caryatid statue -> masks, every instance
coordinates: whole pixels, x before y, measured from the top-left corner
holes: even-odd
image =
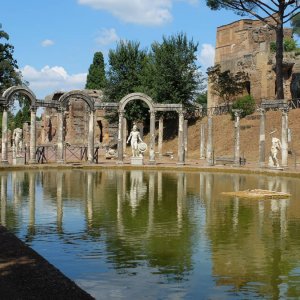
[[[279,150],[281,150],[281,142],[278,138],[274,137],[272,137],[272,143],[271,150],[269,158],[269,167],[279,167],[279,162],[277,156]]]

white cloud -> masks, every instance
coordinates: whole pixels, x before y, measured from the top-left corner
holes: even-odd
[[[21,69],[22,74],[25,80],[29,82],[29,86],[38,98],[43,98],[47,95],[59,90],[60,91],[68,91],[78,89],[83,89],[85,85],[86,81],[87,73],[69,74],[67,72],[63,67],[57,66],[51,67],[47,65],[40,70],[38,70],[31,66],[27,65]]]
[[[160,25],[171,21],[172,19],[171,11],[172,5],[173,0],[78,0],[79,5],[80,4],[89,6],[95,9],[108,11],[116,17],[127,23],[131,23],[147,25]],[[187,1],[196,1],[194,0],[184,0]]]
[[[44,47],[48,47],[54,45],[54,41],[49,39],[47,39],[43,41],[42,40],[41,45]]]
[[[215,49],[213,45],[209,44],[202,44],[202,48],[201,48],[199,57],[199,61],[203,70],[206,71],[207,68],[212,66],[214,65]]]
[[[105,46],[113,43],[119,40],[120,39],[116,32],[117,31],[113,28],[108,28],[110,29],[104,28],[100,31],[100,32],[98,37],[95,39],[96,43],[102,46]]]

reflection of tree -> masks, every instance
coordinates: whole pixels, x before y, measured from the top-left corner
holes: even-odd
[[[288,296],[292,297],[299,296],[300,288],[290,279],[300,259],[299,247],[300,243],[299,239],[291,240],[291,229],[287,224],[288,220],[287,216],[288,202],[284,200],[266,200],[262,203],[253,200],[239,199],[238,216],[238,226],[233,231],[235,219],[235,198],[219,201],[214,200],[210,212],[212,214],[207,225],[208,236],[211,241],[211,246],[213,266],[213,272],[218,286],[227,286],[231,290],[247,298],[255,295],[277,299]],[[232,184],[220,190],[218,176],[214,177],[212,190],[216,193],[226,190],[234,190]],[[276,178],[276,188],[283,189],[286,185],[283,181],[287,179]],[[253,178],[248,180],[248,185],[259,185],[259,179]],[[269,178],[265,184],[265,188],[273,184],[274,178]],[[223,175],[222,181],[226,181]],[[296,282],[300,280],[298,275]]]
[[[153,185],[154,191],[149,183],[150,177],[154,174],[143,172],[142,176],[137,179],[136,172],[133,176],[131,172],[120,171],[116,171],[113,177],[117,186],[115,190],[99,187],[95,187],[94,193],[92,229],[94,232],[99,231],[105,236],[106,248],[109,254],[108,259],[121,273],[126,272],[136,272],[132,269],[147,262],[152,267],[158,269],[158,273],[175,279],[182,279],[186,273],[192,269],[192,243],[194,231],[194,225],[190,223],[187,211],[183,209],[182,228],[173,225],[177,223],[178,216],[177,213],[177,198],[176,175],[169,175],[163,174],[162,178],[163,190],[164,193],[162,201],[157,201],[156,185]],[[137,188],[136,183],[139,186],[148,186],[148,190],[139,194],[138,204],[135,208],[135,214],[132,214],[132,197],[133,187]],[[150,209],[150,200],[153,193],[155,196],[153,203],[153,208]],[[119,207],[116,201],[119,194],[120,200]],[[105,186],[110,186],[110,182],[106,181]],[[97,197],[100,193],[102,197]],[[153,216],[149,215],[153,212]]]

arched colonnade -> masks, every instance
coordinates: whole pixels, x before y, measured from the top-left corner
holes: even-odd
[[[31,119],[30,124],[30,152],[29,163],[32,164],[36,163],[36,112],[38,108],[42,107],[52,108],[56,109],[58,114],[57,153],[57,163],[65,163],[65,153],[64,149],[65,145],[64,136],[64,114],[68,107],[71,99],[76,99],[84,101],[88,107],[89,116],[88,137],[88,162],[93,163],[94,141],[94,119],[96,110],[117,109],[119,117],[118,130],[118,158],[117,163],[123,163],[124,143],[124,114],[128,103],[133,101],[140,100],[146,103],[149,107],[150,119],[150,138],[149,149],[150,157],[149,164],[155,164],[155,124],[157,112],[176,111],[179,117],[178,136],[178,164],[184,164],[185,160],[184,137],[184,112],[182,104],[162,104],[156,103],[148,96],[142,93],[132,93],[127,95],[118,102],[107,102],[95,103],[92,97],[83,91],[79,90],[75,90],[62,94],[58,100],[51,100],[49,101],[37,99],[34,93],[27,86],[13,86],[5,91],[0,98],[0,106],[2,110],[2,139],[1,164],[8,164],[8,110],[14,100],[15,94],[21,94],[27,97],[30,102]]]

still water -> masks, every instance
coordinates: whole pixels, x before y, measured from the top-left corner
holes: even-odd
[[[75,169],[66,171],[1,172],[1,223],[43,256],[84,289],[98,299],[191,299],[300,299],[300,179],[231,174],[125,171],[121,170],[89,171]],[[292,197],[287,200],[248,200],[222,196],[220,192],[250,189],[255,188],[268,189],[292,193]]]

